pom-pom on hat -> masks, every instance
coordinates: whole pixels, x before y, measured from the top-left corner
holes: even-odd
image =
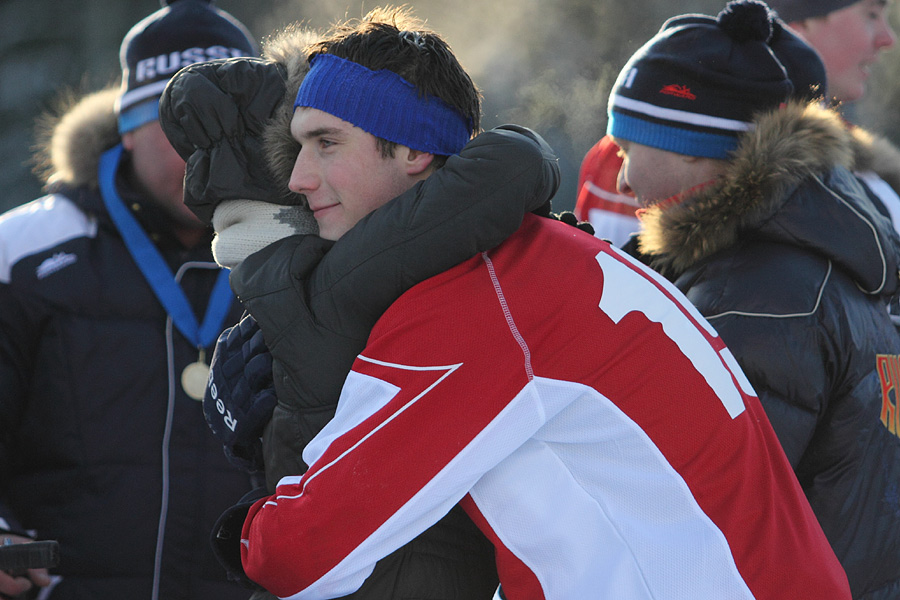
[[[675,17],[665,22],[660,31],[631,57],[619,75],[609,99],[608,133],[621,139],[685,155],[724,159],[737,147],[739,135],[752,128],[753,116],[758,112],[777,107],[791,96],[792,86],[784,69],[769,47],[774,17],[765,4],[756,0],[738,0],[729,3],[716,18],[694,14]]]
[[[806,19],[823,16],[851,5],[861,0],[769,0],[768,4],[771,9],[777,12],[779,17],[788,23],[805,20]]]
[[[120,61],[123,73],[122,87],[116,106],[120,133],[124,133],[158,118],[158,101],[169,79],[181,68],[193,63],[222,58],[258,55],[258,48],[247,28],[230,14],[214,7],[211,0],[161,0],[162,8],[135,24],[124,38],[120,48]]]

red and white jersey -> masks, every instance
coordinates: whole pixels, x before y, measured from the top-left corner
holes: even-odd
[[[585,598],[711,600],[754,599],[830,600],[851,598],[845,575],[819,527],[753,391],[720,337],[671,284],[604,242],[562,223],[527,215],[519,231],[501,245],[409,290],[382,316],[345,383],[336,417],[303,452],[310,469],[304,476],[282,479],[275,494],[252,506],[243,529],[242,560],[248,576],[282,598],[330,599],[354,592],[371,572],[374,564],[424,531],[459,502],[495,545],[498,569],[506,597],[516,600],[568,600]]]

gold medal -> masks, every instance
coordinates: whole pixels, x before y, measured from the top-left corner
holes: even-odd
[[[198,401],[202,400],[204,396],[210,372],[210,368],[205,361],[205,352],[202,348],[197,361],[189,364],[185,367],[181,375],[181,384],[186,394],[191,398]]]

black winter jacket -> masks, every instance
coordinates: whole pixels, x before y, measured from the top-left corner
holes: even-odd
[[[818,519],[848,575],[854,598],[885,600],[900,597],[900,393],[900,339],[886,311],[886,301],[897,292],[900,243],[889,220],[879,213],[848,168],[852,163],[852,145],[848,131],[835,115],[818,107],[793,105],[758,118],[755,131],[746,134],[724,177],[676,205],[652,208],[644,217],[639,249],[682,290],[722,336],[755,388]]]
[[[209,530],[229,503],[252,487],[250,478],[229,465],[218,442],[209,431],[199,402],[186,396],[179,381],[183,368],[198,358],[198,350],[175,329],[128,252],[106,212],[97,189],[97,163],[100,151],[118,142],[113,105],[117,90],[108,90],[85,99],[69,116],[70,131],[59,131],[71,150],[57,167],[53,193],[0,217],[0,517],[14,530],[32,530],[39,538],[59,540],[61,557],[50,599],[119,598],[214,600],[248,598],[249,592],[229,580],[209,547]],[[198,318],[202,319],[218,270],[209,253],[209,239],[189,251],[167,233],[167,220],[130,185],[127,159],[118,172],[117,188],[126,204],[140,207],[136,213],[178,279]],[[233,302],[224,324],[233,323],[240,315],[239,303]]]

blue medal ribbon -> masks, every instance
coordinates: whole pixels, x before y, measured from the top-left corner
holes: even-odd
[[[102,154],[99,165],[99,181],[101,196],[113,222],[119,231],[132,257],[164,308],[172,318],[176,327],[185,337],[199,348],[203,348],[213,343],[221,332],[223,323],[233,300],[228,271],[223,269],[219,274],[208,303],[202,324],[199,323],[184,293],[163,257],[120,198],[115,187],[115,177],[124,148],[120,144]]]

